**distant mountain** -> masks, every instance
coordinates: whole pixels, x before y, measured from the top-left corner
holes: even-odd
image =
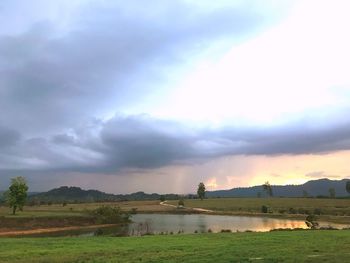
[[[130,194],[110,194],[95,190],[84,190],[78,187],[72,187],[62,186],[62,187],[50,190],[51,191],[40,193],[31,193],[28,198],[29,202],[39,201],[56,203],[65,201],[70,202],[93,202],[112,201],[135,200],[159,200],[163,195],[166,200],[177,199],[181,196],[180,195],[172,194],[161,195],[156,193],[149,194],[142,192],[138,192]],[[305,184],[299,185],[272,185],[273,194],[277,197],[302,197],[305,191],[308,196],[319,197],[319,196],[328,197],[330,188],[335,188],[336,197],[342,197],[349,196],[345,189],[345,186],[348,179],[338,180],[320,179],[306,182]],[[207,191],[206,193],[207,197],[257,197],[259,192],[262,196],[266,195],[263,190],[262,186],[255,186],[251,187],[244,187],[227,190]],[[187,195],[186,198],[195,198],[195,195]]]
[[[78,187],[73,187],[63,186],[58,188],[45,192],[34,194],[29,196],[29,202],[33,201],[52,202],[61,202],[65,201],[70,202],[88,202],[111,201],[136,200],[159,200],[162,195],[154,193],[152,194],[147,194],[143,192],[138,192],[130,194],[123,195],[119,194],[119,195],[105,193],[101,191],[95,190],[84,190]],[[174,194],[168,194],[163,196],[167,199],[178,199],[179,196]]]
[[[303,196],[305,190],[308,196],[329,196],[329,188],[335,188],[336,197],[344,197],[349,195],[346,191],[345,187],[346,183],[349,179],[337,180],[330,180],[325,178],[325,179],[312,180],[305,183],[301,185],[272,185],[272,188],[274,196],[289,197],[299,197]],[[225,190],[209,191],[206,193],[207,197],[257,197],[258,193],[261,193],[262,197],[265,194],[262,186],[255,186],[251,187],[234,188],[229,190]]]

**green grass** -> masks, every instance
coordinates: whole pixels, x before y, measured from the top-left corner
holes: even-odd
[[[206,199],[202,201],[197,199],[185,199],[185,207],[192,207],[203,208],[213,210],[220,212],[228,212],[239,213],[243,212],[252,213],[261,213],[261,205],[268,205],[274,214],[278,214],[283,210],[285,214],[289,214],[290,208],[312,212],[317,208],[320,209],[323,215],[344,216],[350,216],[350,199],[328,199],[306,198],[214,198],[210,199]],[[64,216],[82,216],[85,210],[91,210],[103,205],[112,205],[119,206],[126,211],[136,208],[138,212],[174,212],[173,208],[159,205],[159,201],[155,200],[153,201],[133,201],[109,203],[93,203],[69,204],[63,207],[61,204],[34,206],[25,206],[23,212],[18,212],[15,217],[46,217],[51,216],[55,217]],[[0,206],[0,216],[13,217],[9,208],[4,206]],[[167,203],[177,205],[179,201],[170,201]]]
[[[141,212],[162,212],[174,210],[173,208],[163,206],[159,205],[159,201],[130,201],[124,202],[102,203],[91,203],[71,204],[67,204],[67,206],[62,206],[62,204],[43,205],[37,206],[25,206],[23,211],[18,211],[16,215],[14,216],[11,214],[12,210],[5,206],[0,206],[0,216],[17,218],[20,217],[56,217],[79,216],[83,216],[85,210],[92,210],[97,208],[103,205],[107,205],[118,206],[125,211],[129,211],[134,208]]]
[[[0,239],[0,262],[124,262],[258,262],[349,262],[350,254],[350,230],[328,231],[312,231],[286,231],[263,233],[239,233],[179,235],[132,237],[119,238],[107,237],[72,238],[8,238]]]
[[[321,209],[322,214],[331,215],[343,216],[345,215],[350,216],[350,199],[329,199],[307,198],[214,198],[210,199],[201,200],[197,199],[185,199],[185,207],[192,207],[203,208],[217,211],[236,212],[253,212],[251,213],[261,212],[261,206],[264,205],[268,206],[274,213],[281,213],[284,209],[285,213],[289,213],[290,208],[303,211],[307,210],[312,213],[316,208]],[[177,204],[177,201],[169,201],[170,204]]]

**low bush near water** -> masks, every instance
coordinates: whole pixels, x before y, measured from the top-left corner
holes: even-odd
[[[95,218],[96,218],[97,222],[101,224],[114,224],[125,223],[130,222],[130,214],[121,211],[120,207],[102,206],[100,207],[95,209],[88,212],[89,214]]]

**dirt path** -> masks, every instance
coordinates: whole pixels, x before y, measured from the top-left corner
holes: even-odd
[[[103,224],[101,225],[81,226],[62,227],[52,228],[44,228],[29,230],[18,230],[12,231],[0,232],[0,237],[9,236],[20,236],[24,235],[41,234],[58,232],[63,231],[77,230],[81,230],[99,228],[113,226],[116,224]]]
[[[201,208],[199,208],[184,207],[182,208],[193,210],[199,212],[206,212],[211,213],[215,211]],[[171,207],[177,208],[177,206],[175,205],[170,204],[166,203],[168,201],[163,201],[165,202],[160,202],[160,205]]]

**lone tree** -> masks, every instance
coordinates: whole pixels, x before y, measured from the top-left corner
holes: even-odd
[[[335,195],[335,189],[333,188],[329,188],[329,192],[330,198],[335,198],[336,193]]]
[[[263,189],[267,194],[269,197],[272,197],[273,195],[272,187],[269,182],[270,181],[266,181],[263,185]]]
[[[28,186],[24,177],[16,177],[11,179],[11,184],[8,191],[5,193],[6,197],[6,200],[8,204],[12,209],[13,216],[14,215],[15,215],[17,208],[22,211],[27,197]]]
[[[346,190],[350,195],[350,180],[346,182]]]
[[[199,182],[197,193],[198,196],[202,201],[205,197],[205,186],[203,182],[201,182],[200,184]]]
[[[303,197],[306,198],[308,197],[308,192],[305,190],[303,190]]]

